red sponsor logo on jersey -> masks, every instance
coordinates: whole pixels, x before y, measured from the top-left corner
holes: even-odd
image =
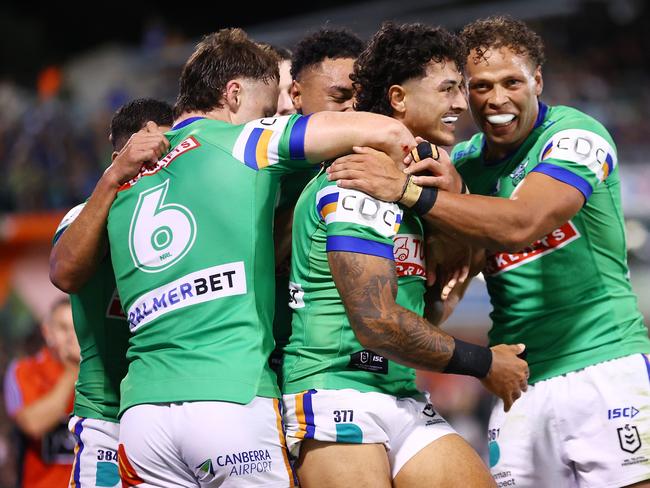
[[[119,319],[125,319],[127,318],[122,308],[121,302],[116,288],[113,294],[112,298],[109,303],[106,314],[106,318]]]
[[[187,152],[200,146],[200,144],[194,137],[190,136],[172,149],[165,157],[160,160],[151,168],[142,167],[139,174],[134,178],[120,187],[119,191],[127,189],[134,185],[143,177],[152,175],[171,164],[171,162],[179,156]]]
[[[526,263],[535,260],[560,248],[561,248],[580,237],[580,233],[571,221],[569,221],[543,238],[535,242],[518,253],[488,253],[484,274],[493,276],[508,270],[513,269]]]
[[[397,273],[398,277],[407,276],[416,276],[425,277],[425,264],[424,243],[421,235],[409,234],[399,234],[394,237],[394,245],[393,250]]]

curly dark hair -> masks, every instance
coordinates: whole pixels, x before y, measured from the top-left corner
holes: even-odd
[[[544,45],[541,37],[521,21],[508,16],[493,16],[477,20],[466,25],[460,34],[470,51],[475,49],[476,55],[474,61],[478,62],[489,48],[507,47],[519,55],[527,55],[536,67],[542,66],[545,61]]]
[[[243,30],[238,28],[230,28],[218,31],[204,37],[183,67],[179,83],[179,94],[174,107],[174,116],[178,117],[185,112],[198,111],[206,112],[223,105],[221,101],[228,81],[238,77],[242,77],[267,82],[279,80],[278,59],[275,53],[267,46],[260,45],[251,40]]]
[[[159,125],[173,126],[172,106],[165,102],[148,98],[141,98],[130,101],[118,109],[113,116],[110,125],[110,130],[109,137],[115,151],[120,151],[133,134],[143,128],[148,121],[152,121]]]
[[[401,84],[408,80],[425,76],[427,64],[432,61],[437,62],[453,61],[461,72],[467,59],[467,50],[459,37],[440,27],[433,27],[418,23],[397,25],[391,22],[385,22],[370,41],[355,63],[352,78],[356,91],[355,110],[372,112],[391,116],[393,112],[388,97],[388,90],[392,85]]]
[[[357,35],[347,29],[333,29],[323,28],[308,36],[302,39],[295,47],[291,61],[291,79],[298,80],[303,70],[320,63],[327,58],[333,59],[350,58],[356,59],[359,54],[363,51],[365,44]]]

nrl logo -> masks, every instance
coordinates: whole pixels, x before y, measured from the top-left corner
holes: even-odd
[[[629,453],[634,453],[641,448],[641,439],[637,427],[626,424],[625,426],[617,429],[619,439],[619,443],[622,450]]]
[[[431,417],[435,417],[436,413],[431,403],[427,403],[423,411],[421,412],[426,416]]]

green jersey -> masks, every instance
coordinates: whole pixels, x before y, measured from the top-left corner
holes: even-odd
[[[396,204],[381,202],[357,191],[338,188],[334,182],[328,182],[324,171],[306,187],[295,208],[290,290],[292,299],[290,304],[294,309],[291,338],[285,350],[283,373],[283,393],[296,393],[311,389],[337,389],[350,388],[365,392],[375,391],[398,396],[411,396],[419,393],[415,384],[415,371],[367,350],[359,343],[349,322],[340,296],[333,280],[328,262],[327,251],[343,251],[373,255],[396,261],[399,280],[397,303],[422,316],[424,305],[424,254],[421,222],[409,214],[403,219],[401,210]]]
[[[247,404],[256,396],[277,397],[279,393],[275,376],[266,363],[273,346],[274,267],[272,220],[279,178],[282,174],[309,166],[304,153],[304,138],[308,117],[293,115],[257,120],[238,126],[219,121],[197,118],[187,119],[167,133],[172,149],[153,169],[146,170],[122,188],[110,210],[108,228],[112,260],[119,292],[132,334],[128,355],[129,371],[121,386],[121,410],[143,403],[194,401],[226,401]]]
[[[126,354],[130,332],[117,293],[110,257],[106,256],[99,264],[95,272],[79,292],[70,295],[74,326],[81,353],[81,359],[79,373],[75,388],[74,414],[81,417],[117,422],[120,401],[119,396],[120,382],[127,372]],[[55,243],[84,207],[85,203],[74,208],[64,217],[57,230],[54,239]]]
[[[572,108],[540,104],[539,115],[532,133],[516,151],[504,160],[493,162],[483,160],[484,137],[481,133],[453,148],[452,159],[472,193],[508,198],[528,173],[539,172],[574,187],[584,195],[585,204],[577,214],[556,230],[517,253],[497,252],[488,254],[484,272],[493,309],[491,316],[493,325],[489,335],[491,345],[526,343],[532,383],[580,369],[596,363],[640,352],[650,352],[650,340],[629,281],[616,149],[612,139],[604,127],[594,119]]]
[[[273,323],[273,334],[276,345],[271,357],[271,368],[280,375],[284,347],[288,342],[291,332],[292,311],[289,305],[289,282],[290,262],[291,258],[290,253],[283,261],[276,263],[276,274],[275,278],[276,292],[275,313]],[[280,183],[278,203],[276,209],[276,214],[293,214],[293,209],[302,191],[310,180],[318,174],[318,168],[314,167],[289,175],[283,176]]]

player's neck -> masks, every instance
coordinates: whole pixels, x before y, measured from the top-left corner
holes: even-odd
[[[233,123],[231,115],[231,112],[225,108],[216,108],[210,111],[205,112],[203,111],[195,111],[185,112],[178,117],[178,118],[174,120],[174,126],[175,126],[187,119],[199,117],[204,118],[215,120],[224,121],[224,122]]]
[[[537,125],[534,118],[533,122],[530,126],[517,140],[510,143],[496,143],[486,138],[486,142],[484,152],[484,158],[489,161],[502,161],[508,159],[515,154],[526,141]]]
[[[511,156],[516,152],[520,145],[521,144],[505,145],[497,145],[491,144],[487,140],[486,143],[483,155],[486,160],[492,162],[499,162],[509,158]]]

